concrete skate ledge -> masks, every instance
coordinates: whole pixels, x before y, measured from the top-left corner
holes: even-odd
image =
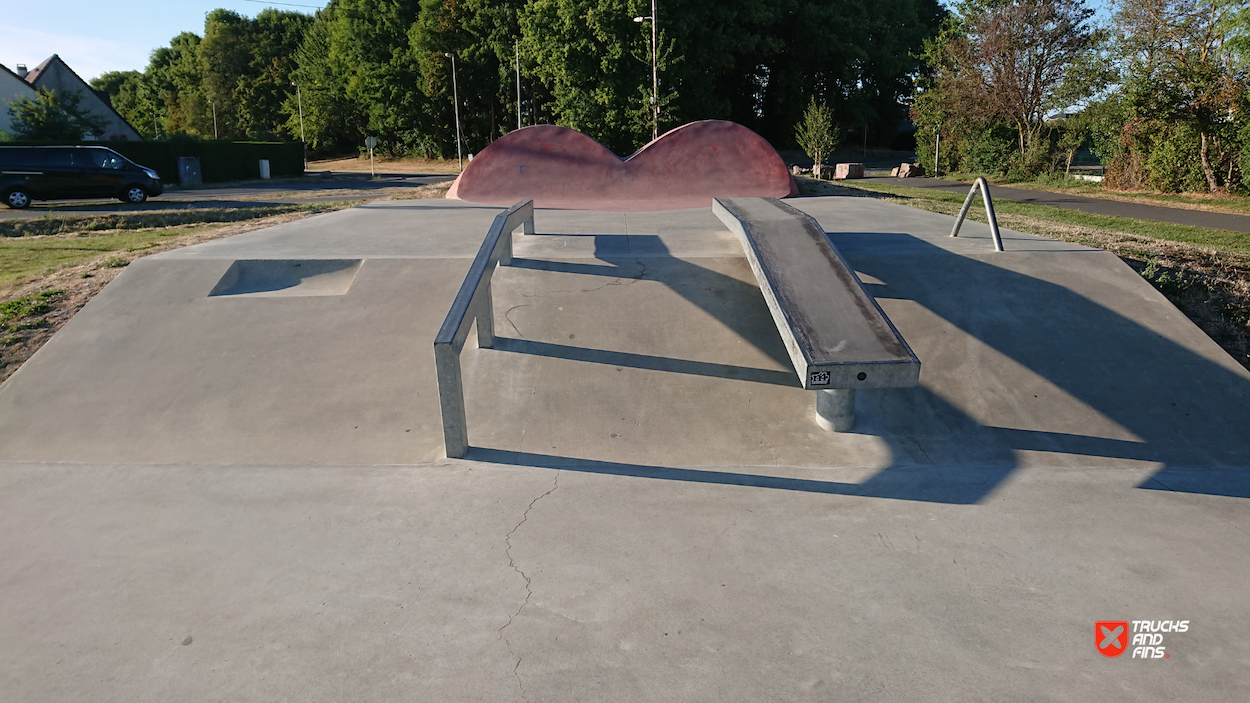
[[[804,389],[817,391],[817,422],[828,430],[848,431],[854,424],[854,395],[857,388],[913,387],[919,384],[920,361],[812,217],[773,198],[714,198],[712,210],[739,239]]]

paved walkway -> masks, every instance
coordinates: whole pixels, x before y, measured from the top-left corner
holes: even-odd
[[[1047,205],[1098,214],[1226,230],[1250,234],[1250,216],[1221,213],[1117,201],[1071,194],[1021,189],[994,185],[990,188],[993,198]],[[871,180],[887,184],[947,191],[966,194],[972,184],[933,178],[909,178],[905,179],[882,177]]]

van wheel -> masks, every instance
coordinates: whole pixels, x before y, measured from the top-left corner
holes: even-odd
[[[142,187],[136,186],[132,186],[121,196],[120,201],[137,204],[145,202],[148,196],[146,192]]]
[[[31,201],[28,193],[22,189],[11,189],[4,194],[4,202],[8,207],[16,209],[23,209],[28,207]]]

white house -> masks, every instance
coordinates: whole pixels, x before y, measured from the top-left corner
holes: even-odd
[[[24,65],[19,64],[17,74],[5,71],[9,76],[24,82],[29,93],[8,97],[2,92],[0,94],[9,100],[19,97],[33,98],[37,89],[76,93],[81,97],[80,107],[91,114],[104,118],[107,123],[105,130],[98,135],[84,135],[84,139],[93,140],[122,139],[141,140],[139,133],[117,113],[105,99],[101,97],[58,56],[54,54],[34,69],[26,72]],[[8,122],[7,105],[0,120],[0,127],[10,131],[4,125]],[[0,76],[0,92],[7,91],[6,76]]]
[[[37,96],[37,92],[17,73],[11,71],[6,67],[0,64],[0,140],[12,139],[11,117],[8,112],[8,103],[22,98],[33,99]],[[19,71],[25,72],[24,65]]]

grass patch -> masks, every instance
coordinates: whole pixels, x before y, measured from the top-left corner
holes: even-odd
[[[212,226],[193,226],[135,230],[85,236],[33,237],[0,239],[0,283],[43,274],[63,267],[81,264],[106,254],[150,247],[167,239],[196,232]],[[112,257],[127,263],[126,259]]]
[[[366,201],[361,200],[339,201],[233,207],[215,207],[130,211],[96,215],[52,215],[31,219],[0,219],[0,236],[9,238],[103,231],[146,229],[183,226],[193,224],[234,222],[261,218],[281,214],[343,209]]]
[[[996,214],[1014,215],[1084,228],[1106,230],[1250,255],[1250,235],[1238,232],[1096,214],[1047,205],[996,199],[994,203]],[[895,202],[943,214],[957,215],[967,194],[963,194],[922,188],[858,181],[838,185],[856,190],[889,195]],[[986,222],[979,198],[967,217],[973,221]],[[811,180],[807,187],[819,188],[822,184]]]
[[[52,302],[63,293],[59,290],[50,290],[0,303],[0,334],[34,328],[43,325],[43,320],[34,319],[52,309]]]
[[[1056,177],[1039,176],[1035,178],[1023,180],[989,179],[991,184],[1018,188],[1080,195],[1111,200],[1207,211],[1250,215],[1250,197],[1229,193],[1222,194],[1204,193],[1166,193],[1150,191],[1120,191],[1104,189],[1101,183]],[[950,173],[942,176],[949,179],[970,182],[981,174]]]

